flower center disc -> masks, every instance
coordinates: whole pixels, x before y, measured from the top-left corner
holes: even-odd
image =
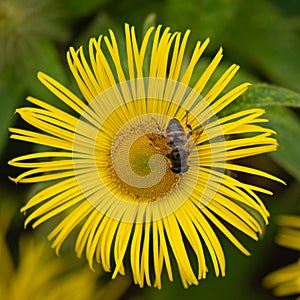
[[[148,202],[158,200],[170,193],[177,186],[180,176],[171,171],[166,156],[167,151],[164,138],[160,135],[153,132],[153,125],[141,124],[134,128],[125,128],[118,133],[114,139],[109,164],[109,168],[115,183],[124,195],[129,195],[133,201],[144,202]],[[147,134],[144,132],[150,132]]]

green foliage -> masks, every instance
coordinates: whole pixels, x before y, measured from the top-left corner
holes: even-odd
[[[256,84],[258,85],[251,86],[247,92],[223,111],[222,114],[225,115],[245,109],[257,107],[263,107],[266,111],[266,116],[269,121],[269,127],[273,129],[277,132],[277,138],[280,146],[276,152],[270,154],[273,159],[284,169],[297,179],[300,181],[300,156],[298,150],[300,146],[300,120],[298,115],[288,107],[300,107],[300,94],[284,88],[263,84]]]
[[[241,109],[246,109],[256,107],[281,106],[296,107],[300,107],[300,94],[285,88],[270,85],[266,84],[256,84],[249,87],[246,93],[240,97],[237,101],[230,106],[227,107],[226,112],[227,113],[230,111],[237,111]]]
[[[91,0],[85,1],[75,0],[66,0],[61,2],[61,8],[65,13],[68,18],[72,20],[79,18],[86,17],[90,15],[94,15],[95,11],[102,8],[107,2],[110,2],[107,0]]]
[[[30,69],[35,63],[34,51],[40,47],[41,41],[61,41],[66,39],[67,33],[66,26],[64,26],[61,13],[56,2],[49,0],[42,1],[34,0],[25,1],[21,0],[1,0],[0,5],[0,73],[5,72],[7,68],[11,68],[20,75]]]
[[[300,157],[299,153],[300,141],[300,122],[299,118],[296,113],[289,109],[285,107],[269,107],[267,110],[266,116],[270,121],[270,127],[274,129],[277,133],[277,138],[279,143],[279,147],[277,151],[270,154],[273,159],[284,169],[297,179],[300,182]]]
[[[5,148],[8,142],[8,134],[9,136],[8,127],[14,123],[14,112],[22,100],[25,88],[24,83],[16,81],[16,77],[8,73],[6,79],[0,82],[0,99],[1,103],[0,116],[1,123],[0,130],[0,156]]]

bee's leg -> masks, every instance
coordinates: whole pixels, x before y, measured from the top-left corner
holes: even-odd
[[[162,131],[160,126],[157,121],[153,118],[152,118],[156,124],[158,133],[164,138],[166,138],[166,137]]]
[[[189,132],[187,134],[187,138],[188,140],[193,133],[193,129],[191,125],[189,124],[188,123],[188,113],[189,113],[186,109],[186,117],[185,115],[186,121],[186,126],[189,130]]]
[[[188,139],[196,132],[195,144],[196,144],[203,131],[203,129],[200,125],[193,129],[191,125],[189,124],[188,123],[188,111],[186,111],[186,127],[190,130],[187,134],[187,139]]]
[[[150,145],[154,146],[155,149],[160,150],[160,147],[159,146],[153,137],[149,134],[147,134],[147,136],[150,141]]]
[[[160,151],[163,154],[161,155],[167,156],[168,152],[167,149],[164,149],[166,148],[161,146],[163,145],[159,145],[155,139],[156,138],[154,138],[149,134],[147,134],[147,136],[150,141],[150,145],[152,145],[155,149]]]
[[[194,135],[196,135],[194,139],[194,142],[197,146],[198,141],[204,130],[201,126],[198,127],[193,131],[197,133]]]

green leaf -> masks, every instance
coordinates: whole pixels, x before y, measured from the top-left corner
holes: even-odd
[[[223,110],[220,115],[224,116],[239,111],[251,108],[259,107],[278,106],[300,107],[300,94],[285,88],[264,84],[256,84],[249,87],[246,93],[245,93],[240,97]]]
[[[284,107],[273,107],[269,107],[265,115],[269,120],[269,127],[273,129],[277,132],[277,137],[279,144],[278,150],[270,154],[274,161],[293,176],[300,182],[300,157],[299,153],[300,145],[300,121],[298,117],[291,109]]]
[[[239,103],[240,103],[246,106],[252,107],[257,106],[255,107],[276,106],[281,106],[300,107],[300,94],[285,88],[264,84],[256,84],[256,85],[249,87],[248,91],[240,98]]]
[[[249,88],[247,92],[222,111],[220,115],[223,116],[243,110],[258,107],[262,107],[266,109],[266,114],[264,115],[269,121],[268,127],[274,129],[277,133],[277,138],[280,146],[277,151],[270,154],[273,160],[290,174],[299,180],[300,180],[300,158],[298,150],[300,147],[300,121],[297,115],[292,110],[284,106],[295,107],[300,107],[300,95],[297,93],[287,89],[264,84],[258,84]]]

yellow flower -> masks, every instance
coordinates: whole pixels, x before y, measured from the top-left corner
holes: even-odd
[[[194,284],[206,277],[207,270],[204,246],[208,249],[217,276],[225,276],[225,256],[214,229],[219,229],[237,248],[247,255],[250,255],[225,225],[230,224],[255,240],[263,233],[262,221],[267,224],[269,214],[256,192],[273,194],[263,188],[244,183],[228,175],[226,171],[244,172],[274,180],[281,180],[260,170],[235,164],[232,160],[272,151],[277,148],[277,141],[272,137],[273,131],[258,124],[268,120],[259,117],[265,112],[261,109],[249,109],[218,119],[217,114],[248,89],[248,82],[222,94],[239,67],[233,64],[207,92],[202,92],[222,58],[221,48],[202,74],[195,74],[194,69],[209,42],[197,43],[190,59],[186,61],[185,49],[190,31],[170,33],[170,28],[150,27],[139,46],[134,29],[125,24],[126,49],[119,49],[113,32],[109,30],[109,35],[90,39],[88,61],[81,47],[78,51],[70,48],[67,57],[69,65],[83,97],[78,97],[54,79],[42,73],[37,76],[43,84],[74,112],[69,113],[33,97],[27,99],[37,107],[27,107],[16,110],[24,120],[39,130],[11,129],[13,138],[51,147],[55,150],[21,156],[10,161],[11,165],[30,169],[13,180],[17,182],[29,183],[54,181],[52,185],[37,193],[22,209],[22,213],[34,207],[25,224],[32,222],[34,227],[59,214],[64,215],[62,220],[49,236],[57,252],[66,238],[75,227],[80,227],[74,249],[79,257],[85,252],[91,269],[95,260],[100,263],[105,271],[113,272],[112,277],[125,273],[124,261],[127,253],[135,283],[142,287],[146,284],[161,288],[161,273],[166,268],[169,279],[173,281],[172,259],[175,258],[184,287]],[[198,268],[196,276],[190,261],[188,248],[195,252]],[[189,86],[192,76],[198,77],[193,87]],[[241,137],[246,132],[249,137]]]
[[[47,300],[68,299],[78,300],[95,299],[117,299],[131,283],[127,277],[118,282],[113,282],[117,285],[112,287],[110,283],[103,283],[99,284],[98,279],[102,274],[97,271],[97,275],[91,272],[88,267],[81,264],[77,264],[72,261],[57,259],[49,249],[45,241],[33,236],[21,236],[17,247],[11,253],[10,246],[6,241],[8,230],[13,214],[13,209],[11,201],[1,199],[0,224],[0,245],[1,253],[0,268],[1,272],[0,281],[0,299],[7,300],[38,300],[43,299]]]
[[[273,288],[273,293],[277,296],[287,296],[291,295],[300,294],[300,257],[297,262],[281,268],[271,273],[265,277],[263,281],[263,285],[267,288]],[[275,241],[280,245],[294,250],[300,251],[300,216],[287,216],[280,216],[278,220],[279,226],[282,226]],[[298,300],[300,299],[300,297],[297,297]]]

